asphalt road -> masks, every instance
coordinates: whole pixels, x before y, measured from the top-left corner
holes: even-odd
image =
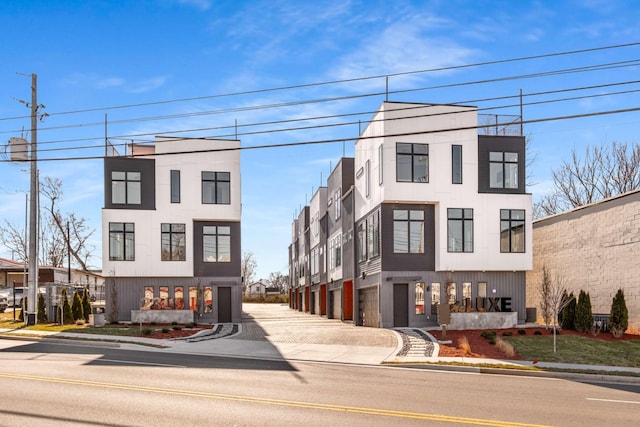
[[[432,371],[406,368],[301,362],[269,361],[188,355],[151,351],[124,350],[109,344],[81,344],[4,340],[0,341],[0,425],[14,426],[92,426],[176,426],[180,425],[271,426],[326,426],[453,425],[524,426],[637,426],[640,406],[640,386],[578,383],[566,380]]]

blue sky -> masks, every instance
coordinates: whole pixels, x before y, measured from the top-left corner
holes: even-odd
[[[152,141],[154,135],[232,137],[236,121],[243,147],[342,138],[348,142],[242,151],[243,252],[254,252],[260,279],[275,271],[286,273],[291,221],[343,154],[352,155],[359,122],[368,120],[384,99],[385,79],[381,78],[269,91],[265,89],[386,75],[640,42],[640,6],[634,1],[286,1],[149,0],[143,1],[0,1],[0,42],[3,66],[0,70],[0,144],[30,128],[29,110],[16,100],[30,101],[30,78],[17,73],[38,74],[38,100],[49,114],[38,130],[40,176],[58,177],[63,183],[62,211],[84,217],[95,230],[92,266],[101,266],[100,222],[103,197],[102,160],[77,158],[103,155],[105,113],[108,118],[108,136],[112,143]],[[389,80],[390,100],[433,103],[464,102],[497,114],[518,114],[519,107],[497,108],[518,103],[517,99],[480,101],[489,98],[525,94],[525,102],[547,101],[564,97],[591,96],[584,99],[524,106],[524,120],[591,113],[638,107],[638,93],[611,94],[640,89],[638,83],[537,96],[529,94],[640,80],[638,63],[596,71],[506,80],[482,84],[457,84],[640,59],[640,45],[539,59],[395,76]],[[639,112],[556,121],[546,121],[524,126],[536,158],[530,170],[534,200],[551,190],[551,170],[575,150],[611,141],[638,143]],[[1,161],[0,166],[0,220],[22,225],[29,178],[24,165]],[[257,122],[298,120],[259,126]],[[333,98],[340,100],[310,103],[304,101]],[[12,254],[0,248],[0,256],[10,258]]]

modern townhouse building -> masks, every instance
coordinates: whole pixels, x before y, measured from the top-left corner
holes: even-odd
[[[319,187],[312,196],[309,207],[309,251],[310,287],[306,289],[309,293],[309,303],[305,310],[315,314],[326,315],[326,266],[325,262],[326,242],[326,223],[327,201],[327,187]]]
[[[349,203],[352,192],[354,176],[354,159],[343,157],[332,171],[327,180],[327,209],[326,213],[327,223],[327,247],[326,251],[327,277],[327,317],[345,320],[353,320],[353,291],[354,269],[352,250],[353,245],[348,246],[353,237],[353,220],[352,211],[344,208],[352,205]]]
[[[346,321],[350,314],[358,325],[377,327],[419,327],[437,325],[437,306],[444,303],[454,311],[470,315],[456,319],[460,328],[480,321],[479,312],[511,312],[514,323],[525,322],[526,281],[524,273],[532,267],[531,232],[531,197],[525,190],[525,139],[520,135],[478,134],[478,116],[476,107],[384,102],[355,143],[354,184],[342,198],[342,206],[347,213],[342,221],[342,280],[343,292],[352,286],[351,302],[342,297],[342,316]],[[335,235],[329,227],[328,244],[331,249]],[[328,276],[331,281],[331,258],[329,254]],[[353,270],[345,275],[347,266]]]
[[[103,271],[107,288],[106,313],[109,320],[128,321],[190,321],[220,323],[241,321],[242,280],[241,275],[241,209],[239,141],[193,138],[156,137],[154,145],[133,145],[130,156],[105,156],[105,199],[102,217],[103,253]]]

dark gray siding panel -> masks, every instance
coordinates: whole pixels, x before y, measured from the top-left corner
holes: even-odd
[[[193,239],[194,245],[194,276],[241,276],[241,228],[239,222],[201,221],[194,221],[194,235]],[[203,249],[202,245],[203,239],[203,226],[229,226],[231,233],[231,261],[227,263],[217,263],[203,262]]]
[[[434,205],[388,204],[383,204],[381,210],[381,235],[380,239],[382,244],[381,252],[382,256],[382,271],[400,271],[407,270],[411,271],[420,270],[435,270],[435,220]],[[423,244],[425,249],[424,253],[420,254],[402,254],[394,253],[393,248],[393,211],[397,209],[418,210],[423,210],[425,215],[424,232],[424,240]]]
[[[104,208],[109,209],[153,210],[155,209],[155,159],[128,158],[120,157],[107,157],[104,161]],[[141,205],[119,204],[112,204],[112,171],[131,172],[141,172]]]
[[[526,158],[525,137],[521,136],[510,136],[478,135],[478,193],[485,193],[525,194],[526,189]],[[491,151],[504,152],[513,152],[518,153],[518,189],[502,189],[490,188],[489,183],[489,154]]]

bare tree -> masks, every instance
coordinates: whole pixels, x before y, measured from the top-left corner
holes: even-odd
[[[241,262],[241,273],[243,281],[243,287],[242,291],[245,292],[247,285],[251,284],[255,276],[257,267],[257,263],[254,257],[254,253],[250,251],[244,253]]]
[[[275,287],[279,289],[281,293],[287,289],[288,279],[288,275],[284,275],[279,272],[272,272],[269,277],[267,281],[270,287]]]
[[[552,297],[553,285],[550,274],[545,264],[543,265],[542,272],[542,279],[538,286],[539,304],[542,318],[545,323],[547,329],[551,323],[553,314],[552,305]]]
[[[552,325],[554,336],[553,346],[554,354],[557,350],[556,339],[556,334],[558,327],[558,314],[571,302],[571,298],[565,298],[566,288],[566,283],[564,277],[556,273],[555,277],[553,280],[550,273],[544,264],[543,266],[543,276],[542,280],[539,284],[538,289],[540,300],[540,306],[546,326]]]
[[[574,148],[570,161],[564,161],[560,167],[552,172],[552,176],[554,184],[554,192],[542,198],[534,207],[534,216],[539,217],[551,215],[640,188],[640,144],[630,145],[614,142],[610,145],[604,144],[599,147],[593,147],[587,146],[584,158],[580,158]]]
[[[92,248],[88,247],[87,241],[95,231],[86,226],[84,218],[78,218],[72,213],[62,216],[57,207],[57,203],[62,196],[62,184],[60,180],[46,177],[40,188],[42,195],[49,201],[44,208],[45,215],[41,215],[41,219],[39,235],[39,264],[56,267],[63,267],[69,252],[75,261],[75,265],[84,270],[88,269],[87,264]],[[24,229],[17,226],[6,220],[4,226],[0,226],[0,243],[15,253],[20,260],[28,263],[28,240],[25,240]]]
[[[58,232],[57,235],[62,237],[63,243],[71,256],[82,270],[88,270],[87,264],[92,250],[87,244],[88,240],[95,231],[86,226],[84,218],[77,218],[74,213],[69,213],[65,218],[60,212],[56,204],[62,198],[62,182],[56,178],[45,177],[41,187],[42,194],[49,200],[48,205],[44,207],[50,216],[52,224]]]

